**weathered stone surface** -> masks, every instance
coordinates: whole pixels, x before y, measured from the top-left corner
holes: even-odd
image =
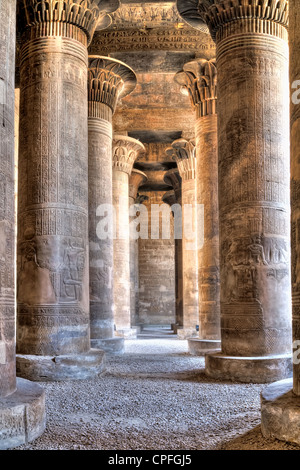
[[[199,218],[198,235],[198,267],[199,317],[198,321],[199,327],[199,338],[206,340],[220,340],[220,278],[219,255],[219,219],[218,196],[218,153],[217,130],[217,116],[216,112],[217,94],[216,82],[217,78],[215,60],[198,59],[184,65],[183,70],[175,75],[175,81],[180,84],[190,97],[192,106],[195,110],[196,121],[195,130],[196,157],[197,163],[196,182],[197,202],[202,209],[203,217]],[[199,348],[202,343],[198,343]]]
[[[217,351],[221,350],[221,340],[203,340],[199,338],[195,338],[191,337],[192,338],[188,338],[188,346],[190,354],[198,356],[203,356],[207,353],[212,352],[212,350]]]
[[[116,216],[115,226],[116,230],[114,242],[114,317],[116,328],[116,335],[120,336],[129,337],[136,334],[136,330],[131,329],[130,296],[130,244],[129,221],[129,176],[133,168],[133,164],[139,153],[145,151],[143,144],[137,140],[124,135],[114,135],[113,144],[113,200]]]
[[[53,381],[76,380],[90,379],[97,376],[101,375],[106,369],[105,352],[102,350],[90,349],[85,353],[79,354],[52,356],[24,355],[17,355],[16,367],[18,377],[27,377],[31,380],[36,381]]]
[[[173,229],[175,249],[175,288],[176,310],[175,322],[172,326],[177,335],[178,330],[183,328],[183,268],[182,263],[183,259],[182,232],[182,214],[180,211],[180,218],[176,217],[174,211],[172,211],[173,217]],[[164,175],[164,182],[174,189],[173,190],[173,195],[169,191],[164,194],[162,200],[166,203],[172,206],[173,204],[178,205],[181,210],[182,200],[182,189],[181,185],[182,181],[178,168],[168,170]],[[175,225],[177,226],[176,231],[179,236],[175,236]],[[166,153],[170,159],[170,155],[166,148]],[[175,201],[172,200],[174,194]],[[173,151],[172,153],[172,159],[173,157]]]
[[[15,55],[15,1],[6,0],[0,4],[0,117],[1,121],[0,132],[0,198],[1,202],[0,211],[0,336],[0,399],[14,392],[16,388],[15,361],[15,309],[14,262],[15,246],[14,239],[15,235],[14,192],[14,77]]]
[[[262,434],[267,438],[274,438],[299,444],[300,442],[300,410],[299,397],[293,393],[293,379],[291,378],[276,382],[268,386],[261,394],[261,415],[262,419],[261,426]]]
[[[300,197],[300,167],[299,163],[300,153],[300,109],[299,90],[300,68],[299,48],[300,46],[300,36],[299,29],[300,15],[298,2],[293,0],[289,2],[290,13],[289,28],[290,54],[290,74],[291,96],[291,112],[290,117],[291,131],[290,135],[291,141],[291,229],[292,235],[291,239],[292,259],[292,298],[293,320],[293,338],[297,349],[300,341],[300,272],[299,268],[300,264],[299,219]],[[293,371],[294,380],[293,389],[295,394],[300,396],[300,365],[295,362]]]
[[[36,9],[38,2],[20,2],[20,18],[22,38],[20,65],[20,86],[21,90],[18,219],[18,300],[17,353],[31,357],[33,370],[38,360],[35,356],[86,355],[90,349],[88,223],[88,161],[87,96],[87,46],[101,14],[95,2],[89,0],[78,5],[78,15],[73,17],[71,1],[64,2],[65,9],[53,2],[46,2],[49,8]]]
[[[131,321],[132,325],[136,326],[138,322],[138,302],[139,280],[139,271],[138,244],[139,240],[135,234],[130,232],[130,299]],[[134,220],[136,216],[136,211],[133,206],[137,203],[137,207],[145,201],[145,197],[138,197],[138,193],[139,187],[145,183],[148,179],[145,173],[134,168],[133,169],[129,178],[129,211],[133,210],[133,213],[129,212],[130,222]],[[132,231],[136,231],[135,225],[131,225]]]
[[[197,257],[198,253],[197,236],[197,198],[196,175],[196,166],[195,143],[184,139],[178,139],[172,143],[171,149],[167,149],[167,154],[172,155],[177,164],[178,169],[181,179],[181,199],[182,221],[182,258],[181,267],[182,271],[181,275],[182,281],[182,329],[177,329],[177,334],[180,339],[198,335],[197,328],[199,325],[198,302],[198,268]]]
[[[300,169],[299,164],[300,142],[299,138],[300,120],[299,80],[300,72],[300,62],[299,53],[300,41],[299,22],[300,18],[298,1],[290,0],[289,5],[290,12],[289,19],[290,66],[291,104],[290,113],[291,161],[291,229],[292,235],[291,239],[292,259],[292,293],[294,350],[293,359],[293,379],[279,381],[267,387],[261,394],[261,428],[264,436],[300,444],[300,370],[298,353],[300,336],[299,294],[300,290],[299,265],[299,191]]]
[[[205,355],[205,373],[210,377],[218,379],[227,380],[245,383],[270,383],[285,378],[290,378],[292,375],[292,359],[289,354],[262,356],[238,356],[229,356],[219,352],[213,352]]]
[[[278,354],[278,365],[274,367],[274,377],[286,378],[287,366],[281,367],[281,356],[291,354],[289,235],[289,193],[288,94],[285,84],[288,80],[287,13],[287,2],[275,3],[258,17],[256,7],[250,2],[245,2],[241,8],[230,8],[226,2],[198,1],[198,15],[206,21],[216,42],[216,51],[218,75],[218,110],[220,233],[221,312],[221,333],[223,357],[234,356],[239,357],[247,363],[249,357],[262,356],[266,369],[266,377],[270,376],[267,361],[273,366]],[[226,361],[206,357],[211,372],[219,373]],[[247,382],[252,373],[242,366],[239,375],[241,380],[242,371]],[[229,358],[229,370],[234,361]],[[244,14],[247,8],[247,18]]]
[[[18,377],[16,384],[16,391],[7,397],[0,400],[0,450],[4,450],[28,443],[39,437],[44,432],[46,424],[45,403],[45,392],[40,386]]]
[[[143,202],[147,209],[146,214],[140,219],[143,224],[143,217],[147,217],[148,227],[148,238],[143,239],[139,239],[139,324],[144,325],[170,325],[175,323],[175,265],[174,261],[175,251],[172,216],[173,215],[169,214],[170,226],[170,237],[163,239],[160,225],[160,233],[157,238],[151,237],[151,205],[156,204],[160,206],[164,203],[162,198],[166,191],[150,191],[144,192],[140,191],[140,195],[146,196],[149,198]]]
[[[88,103],[89,107],[88,120],[89,160],[89,265],[90,299],[91,343],[94,348],[96,344],[101,344],[103,348],[116,351],[118,341],[120,353],[124,351],[124,341],[121,337],[113,342],[100,340],[114,338],[113,293],[113,218],[110,210],[112,206],[112,116],[116,108],[118,99],[133,91],[136,84],[136,77],[132,69],[122,62],[102,56],[89,56],[88,90]],[[100,230],[98,224],[103,218],[110,216],[110,226]]]
[[[103,350],[106,354],[111,355],[116,355],[123,354],[125,351],[125,345],[124,338],[122,337],[110,337],[112,338],[98,339],[91,339],[91,347],[94,348]]]

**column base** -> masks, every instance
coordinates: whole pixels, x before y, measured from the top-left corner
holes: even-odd
[[[293,380],[290,378],[273,383],[261,392],[261,428],[263,436],[267,438],[274,438],[285,441],[300,444],[300,397],[295,395],[293,392]]]
[[[85,380],[94,378],[100,375],[106,371],[105,358],[105,352],[97,349],[90,349],[88,352],[76,355],[47,356],[27,355],[16,354],[16,370],[17,376],[34,381],[53,381],[76,380]]]
[[[132,339],[137,337],[138,330],[136,329],[138,328],[123,328],[125,329],[120,329],[115,331],[115,336],[120,337],[127,339]]]
[[[219,352],[217,353],[210,353],[205,355],[205,372],[207,376],[218,379],[244,383],[268,383],[288,378],[292,376],[292,355],[281,355],[250,357],[227,356]]]
[[[190,328],[178,327],[177,330],[177,335],[178,339],[187,339],[194,336],[198,336],[198,333],[195,328]]]
[[[125,351],[125,345],[124,338],[120,337],[111,337],[113,338],[99,339],[91,339],[91,347],[94,349],[99,349],[103,350],[106,354],[112,355],[123,354]]]
[[[17,390],[12,394],[7,397],[0,399],[0,450],[10,449],[30,442],[36,439],[44,432],[46,425],[45,400],[45,392],[43,388],[38,385],[17,377]]]
[[[174,332],[176,335],[178,332],[178,330],[183,328],[183,326],[181,325],[175,324],[171,324],[171,328]]]
[[[208,340],[197,338],[193,338],[193,337],[188,339],[188,345],[189,353],[196,356],[203,356],[207,353],[214,351],[217,352],[217,351],[221,351],[221,340]]]

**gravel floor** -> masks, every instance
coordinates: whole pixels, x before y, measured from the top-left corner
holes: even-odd
[[[107,372],[100,378],[89,381],[39,383],[46,390],[47,416],[47,428],[43,435],[29,445],[19,446],[17,450],[231,450],[300,450],[300,446],[263,438],[260,429],[260,392],[265,385],[246,385],[228,382],[221,382],[207,378],[204,372],[204,358],[189,356],[186,340],[178,340],[169,330],[162,329],[155,331],[149,330],[134,340],[126,340],[126,351],[123,356],[107,357]]]

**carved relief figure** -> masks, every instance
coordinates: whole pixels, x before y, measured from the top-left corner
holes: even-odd
[[[61,294],[63,299],[71,301],[80,301],[82,298],[82,286],[83,274],[85,259],[85,249],[75,246],[74,242],[69,239],[69,243],[65,250],[63,259],[64,265],[62,276],[62,290]]]
[[[31,305],[38,304],[51,304],[56,303],[56,299],[50,277],[50,273],[48,269],[40,267],[37,258],[37,245],[35,237],[35,232],[33,228],[28,228],[23,235],[25,240],[21,245],[21,263],[18,281],[18,296],[20,303],[23,303]]]
[[[250,265],[255,264],[261,264],[268,265],[267,261],[266,261],[264,252],[264,248],[262,244],[261,236],[259,235],[254,235],[252,238],[252,242],[249,246],[248,244],[249,256],[249,261]]]

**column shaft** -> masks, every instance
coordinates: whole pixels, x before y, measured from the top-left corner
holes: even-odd
[[[118,353],[124,351],[124,340],[120,338],[114,338],[113,294],[113,223],[112,178],[112,116],[115,111],[119,97],[129,94],[136,87],[136,77],[132,69],[122,62],[108,57],[98,56],[89,56],[88,91],[89,172],[89,222],[90,294],[91,343],[93,347],[99,347],[108,352]]]
[[[240,21],[236,27],[243,30],[238,39],[230,34],[231,23],[224,28],[222,39],[217,44],[219,139],[219,190],[220,212],[222,350],[224,354],[236,356],[260,356],[290,353],[291,347],[290,304],[289,228],[289,162],[288,87],[288,49],[285,29],[279,25],[280,35],[247,33],[247,22]]]
[[[196,168],[195,145],[194,141],[187,141],[184,139],[178,139],[173,142],[171,148],[167,149],[166,153],[176,161],[181,181],[181,201],[182,225],[180,234],[182,237],[181,266],[182,286],[182,328],[177,329],[177,334],[179,338],[185,338],[197,335],[197,327],[199,326],[198,303],[198,266],[197,257],[198,253],[197,234],[197,198],[196,175]],[[175,216],[174,221],[178,221]],[[177,232],[175,227],[175,233]]]
[[[116,217],[116,238],[114,241],[114,307],[115,311],[114,316],[117,330],[129,330],[131,327],[130,300],[130,251],[129,228],[129,186],[128,173],[113,168],[113,201]]]
[[[0,269],[0,386],[0,398],[12,394],[16,388],[15,357],[15,267],[15,222],[14,199],[14,98],[15,50],[16,6],[14,1],[5,0],[0,6],[0,117],[1,121],[0,130],[0,197],[1,201],[0,218],[0,238],[1,242]]]
[[[125,337],[137,334],[136,330],[131,328],[130,293],[130,244],[129,221],[129,176],[132,172],[133,164],[140,151],[145,151],[143,144],[137,140],[126,136],[119,136],[115,135],[113,141],[113,201],[115,212],[114,266],[114,314],[116,329],[116,335]]]
[[[87,126],[87,49],[85,44],[68,37],[42,37],[26,42],[23,47],[20,69],[20,87],[21,91],[20,116],[19,189],[18,236],[18,352],[23,354],[52,355],[83,352],[89,349],[88,227],[87,212],[88,195]]]
[[[198,234],[203,233],[204,238],[200,237],[199,243],[198,260],[199,292],[199,337],[204,340],[220,340],[220,284],[219,261],[219,221],[218,198],[218,153],[217,114],[210,114],[198,117],[196,121],[196,144],[197,166],[196,181],[197,179],[197,203],[203,205],[203,212],[204,216],[202,222],[204,226],[204,233],[202,227],[199,227]]]
[[[300,162],[300,100],[299,96],[300,80],[300,58],[299,54],[300,46],[300,36],[299,27],[300,17],[299,6],[296,0],[290,0],[290,7],[289,33],[290,49],[290,72],[291,98],[291,117],[290,121],[291,125],[291,202],[292,240],[291,244],[292,250],[292,295],[293,317],[293,335],[295,355],[293,369],[293,390],[296,395],[300,397],[300,366],[299,361],[300,329]]]
[[[75,6],[71,0],[65,0],[64,7],[56,2],[20,1],[20,32],[22,36],[22,45],[20,53],[20,134],[18,202],[18,246],[17,269],[18,275],[17,372],[19,376],[36,380],[51,380],[82,379],[97,376],[104,371],[104,351],[90,348],[88,209],[88,113],[87,98],[88,44],[101,15],[97,5],[93,0],[87,0]]]
[[[197,330],[196,326],[199,325],[198,304],[198,274],[197,251],[197,203],[196,178],[188,179],[182,175],[182,224],[183,228],[182,247],[182,267],[183,289],[183,321],[184,337],[193,336],[197,335]],[[193,238],[193,233],[196,236]],[[187,233],[191,230],[191,233]]]
[[[112,114],[109,108],[103,105],[103,107],[107,108],[109,119],[105,119],[89,117],[88,124],[89,152],[89,235],[90,257],[90,307],[91,329],[91,340],[110,338],[114,336],[113,299],[113,238],[109,236],[105,239],[99,239],[97,235],[97,224],[100,219],[96,216],[98,207],[102,205],[107,205],[107,211],[112,205],[112,129],[111,118]],[[101,212],[102,217],[106,214]]]

